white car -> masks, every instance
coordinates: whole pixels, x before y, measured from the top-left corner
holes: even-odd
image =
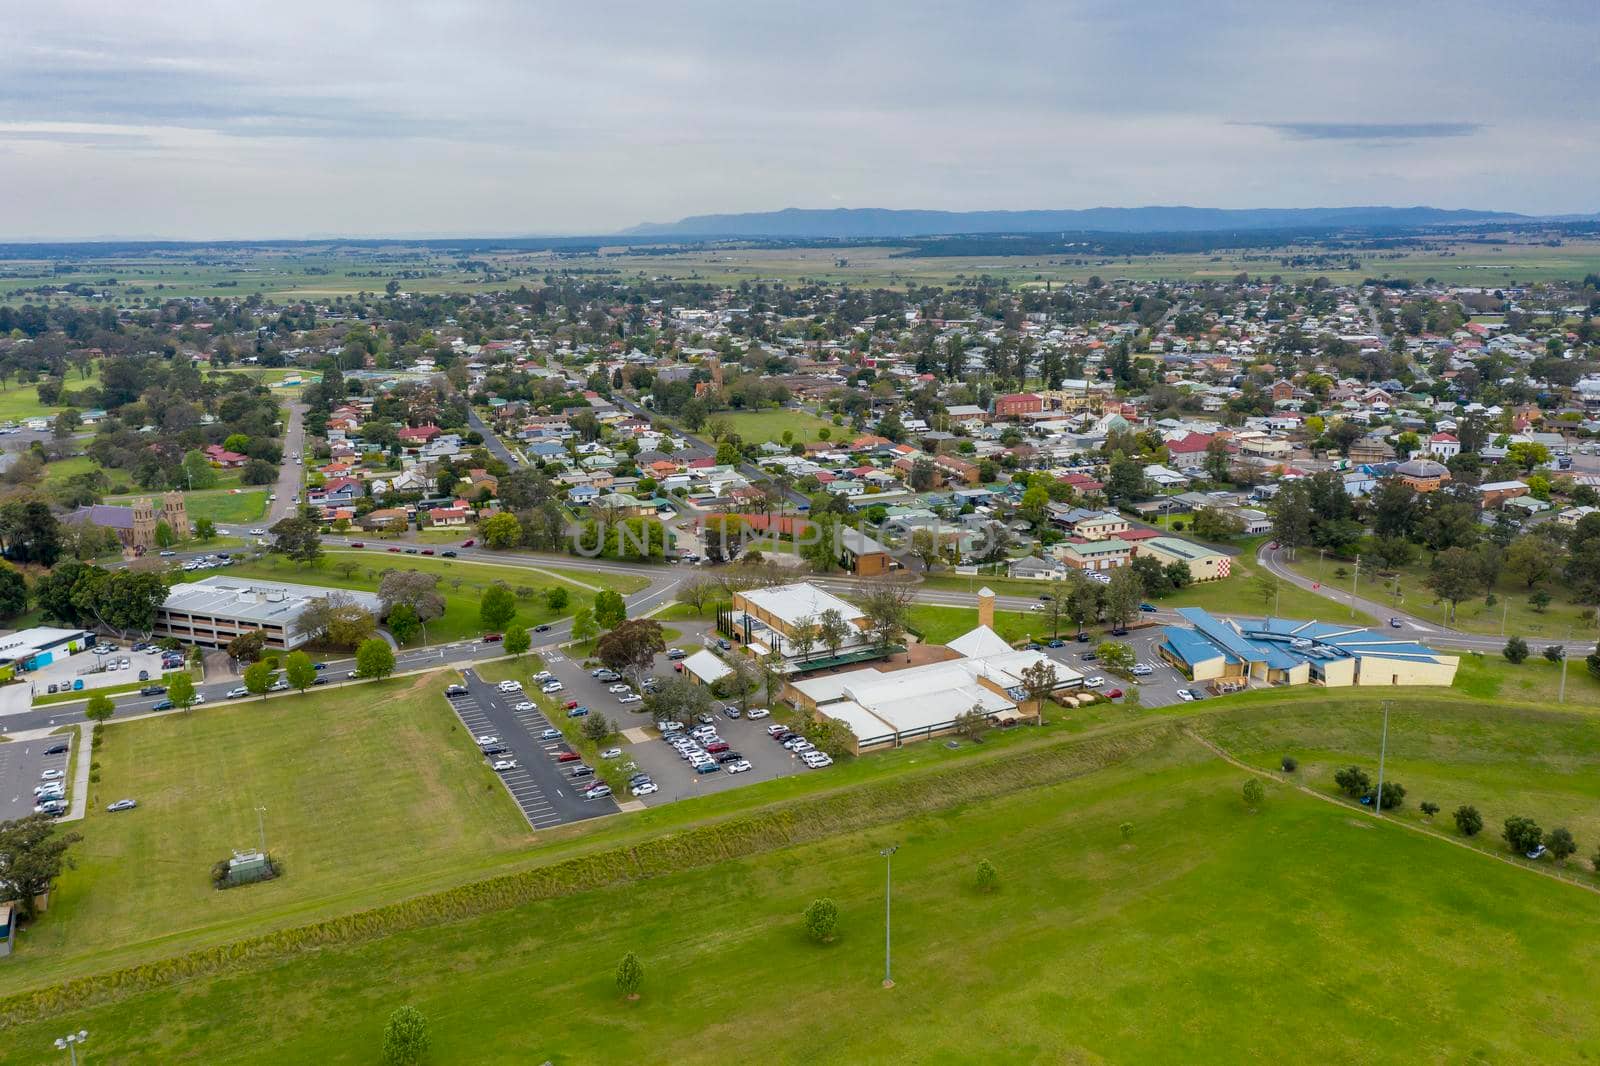
[[[257,528],[253,528],[248,531],[250,536],[263,536],[267,535],[268,530],[258,527]]]
[[[823,768],[832,764],[833,760],[825,753],[818,751],[813,751],[805,754],[802,759],[808,767],[814,769]]]
[[[500,759],[495,761],[491,764],[491,768],[497,772],[505,772],[517,768],[517,762],[513,759]]]
[[[548,695],[558,693],[564,691],[564,685],[559,681],[551,681],[544,683],[541,687],[541,692]]]
[[[59,769],[49,769],[42,772],[40,776],[42,781],[54,781],[64,778],[64,771]]]
[[[740,759],[724,765],[725,771],[730,774],[736,774],[746,772],[752,769],[752,765],[748,760]]]
[[[498,688],[502,693],[519,692],[523,689],[520,682],[513,680],[507,680],[499,683]]]
[[[643,697],[635,693],[630,693],[618,697],[618,703],[624,705],[642,702]]]
[[[535,705],[530,701],[522,701],[514,705],[513,710],[519,712],[527,712],[535,709]]]
[[[1094,676],[1085,680],[1084,685],[1089,688],[1097,688],[1102,687],[1105,683],[1105,679],[1100,676]]]
[[[629,693],[632,689],[626,684],[613,684],[608,687],[607,692],[613,694]]]
[[[474,738],[475,742],[480,745],[487,745],[497,743],[500,739],[495,735],[481,735]]]
[[[1131,672],[1136,676],[1148,676],[1154,672],[1152,667],[1146,664],[1135,664]]]
[[[632,795],[636,797],[655,793],[659,791],[659,787],[653,782],[645,782],[631,788]]]
[[[135,809],[137,806],[137,801],[130,799],[123,799],[112,803],[107,806],[107,811],[112,813]]]
[[[1177,695],[1178,699],[1184,702],[1188,702],[1193,701],[1194,697],[1187,689],[1177,689]]]
[[[766,718],[770,716],[770,711],[765,708],[754,708],[745,713],[746,718],[753,720]]]
[[[622,754],[622,749],[614,747],[600,752],[598,756],[602,759],[612,759],[619,758]]]
[[[554,675],[548,671],[540,671],[532,676],[531,681],[538,683],[542,683],[554,680]]]
[[[248,689],[242,686],[231,689],[227,692],[226,697],[230,699],[241,698],[249,694]]]

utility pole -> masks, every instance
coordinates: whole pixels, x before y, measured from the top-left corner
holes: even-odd
[[[1558,698],[1558,702],[1564,703],[1564,695],[1567,671],[1568,649],[1564,643],[1561,649],[1561,678]],[[1572,635],[1572,627],[1569,626],[1567,633],[1566,642],[1570,643]]]
[[[255,809],[258,816],[258,829],[260,845],[260,851],[264,857],[267,853],[267,847],[264,829],[264,814],[267,809],[258,805]]]
[[[1500,636],[1505,636],[1505,630],[1509,606],[1509,596],[1503,602],[1502,621],[1500,629]]]
[[[892,856],[898,849],[898,845],[891,845],[881,850],[880,855],[886,858],[885,924],[885,974],[882,986],[886,989],[894,987],[894,982],[891,975],[891,898],[892,876]]]
[[[1383,703],[1383,722],[1380,746],[1380,762],[1379,766],[1377,791],[1374,798],[1374,814],[1381,816],[1383,777],[1384,779],[1384,766],[1386,751],[1387,727],[1389,718],[1390,702],[1386,700]]]
[[[1359,576],[1360,558],[1358,553],[1355,558],[1355,566],[1352,578],[1352,586],[1350,606],[1351,617],[1354,618],[1356,613],[1355,600]]]

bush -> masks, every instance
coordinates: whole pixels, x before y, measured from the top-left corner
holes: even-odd
[[[997,889],[999,884],[997,870],[988,859],[980,859],[976,867],[975,874],[975,884],[978,891],[985,893],[991,893]]]
[[[1352,798],[1358,798],[1365,795],[1371,791],[1373,786],[1370,777],[1364,770],[1352,765],[1346,768],[1336,771],[1334,779],[1337,786],[1343,793]]]
[[[1284,772],[1291,773],[1295,772],[1298,767],[1298,761],[1293,755],[1284,755],[1281,760],[1281,767]]]
[[[1527,642],[1519,636],[1513,636],[1506,643],[1503,649],[1503,655],[1510,662],[1514,664],[1521,664],[1528,658],[1529,650]]]
[[[1462,805],[1456,809],[1453,815],[1454,822],[1460,832],[1465,836],[1470,837],[1474,836],[1482,830],[1484,824],[1481,815],[1474,806]]]
[[[1566,859],[1576,852],[1577,846],[1575,839],[1569,830],[1564,827],[1555,827],[1547,834],[1544,843],[1557,863],[1564,863]]]
[[[1503,826],[1503,837],[1513,851],[1523,854],[1533,851],[1543,842],[1543,832],[1536,822],[1524,816],[1513,816],[1506,819]]]
[[[1424,801],[1420,803],[1419,808],[1424,815],[1431,819],[1440,811],[1439,805],[1429,801]]]
[[[1549,645],[1544,648],[1542,653],[1544,658],[1553,663],[1559,663],[1564,656],[1564,648],[1560,645]]]
[[[403,1006],[394,1011],[386,1024],[382,1052],[384,1062],[389,1066],[413,1066],[421,1061],[431,1044],[426,1017],[413,1006]]]
[[[1382,786],[1381,806],[1377,809],[1387,810],[1392,809],[1401,805],[1406,791],[1403,785],[1397,782],[1385,781]],[[1363,798],[1370,802],[1375,798],[1377,789],[1368,791]]]
[[[827,943],[833,940],[838,917],[838,908],[836,903],[828,898],[820,898],[813,901],[806,909],[803,916],[805,931],[812,939],[820,943]]]
[[[639,989],[642,983],[644,972],[642,964],[635,953],[629,951],[619,962],[615,976],[616,985],[620,993],[629,1000],[639,999]]]
[[[1264,788],[1259,779],[1252,777],[1244,783],[1242,793],[1245,804],[1253,809],[1258,808],[1264,800]]]

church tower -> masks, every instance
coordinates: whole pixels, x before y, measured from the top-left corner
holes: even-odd
[[[181,540],[187,540],[190,534],[190,524],[187,517],[185,497],[180,491],[168,491],[163,497],[163,517],[175,537]]]
[[[157,519],[152,500],[147,497],[135,500],[132,506],[132,525],[129,546],[137,552],[149,551],[155,547]]]

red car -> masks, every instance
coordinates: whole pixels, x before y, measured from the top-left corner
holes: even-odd
[[[557,762],[564,763],[578,761],[582,757],[579,753],[572,751],[565,751],[557,754]]]
[[[1114,699],[1122,698],[1124,694],[1123,690],[1119,689],[1112,689],[1106,693],[1107,698],[1115,700]]]
[[[420,554],[426,556],[433,556],[435,553],[434,549],[426,548],[422,549]]]
[[[569,710],[578,706],[580,702],[576,699],[569,699],[564,703],[564,708]]]
[[[387,552],[394,553],[400,553],[401,549],[395,546],[391,546],[387,548]]]
[[[705,750],[709,753],[714,754],[721,752],[729,751],[729,745],[723,741],[718,741],[708,745]]]
[[[351,542],[350,547],[359,549],[365,547],[364,542]]]
[[[468,548],[472,548],[475,544],[475,539],[468,539],[462,543],[461,547]]]
[[[497,643],[503,641],[503,635],[498,633],[484,634],[483,641],[485,643]]]
[[[682,672],[685,668],[684,663],[680,662],[675,662],[673,665],[673,669],[677,672]]]

